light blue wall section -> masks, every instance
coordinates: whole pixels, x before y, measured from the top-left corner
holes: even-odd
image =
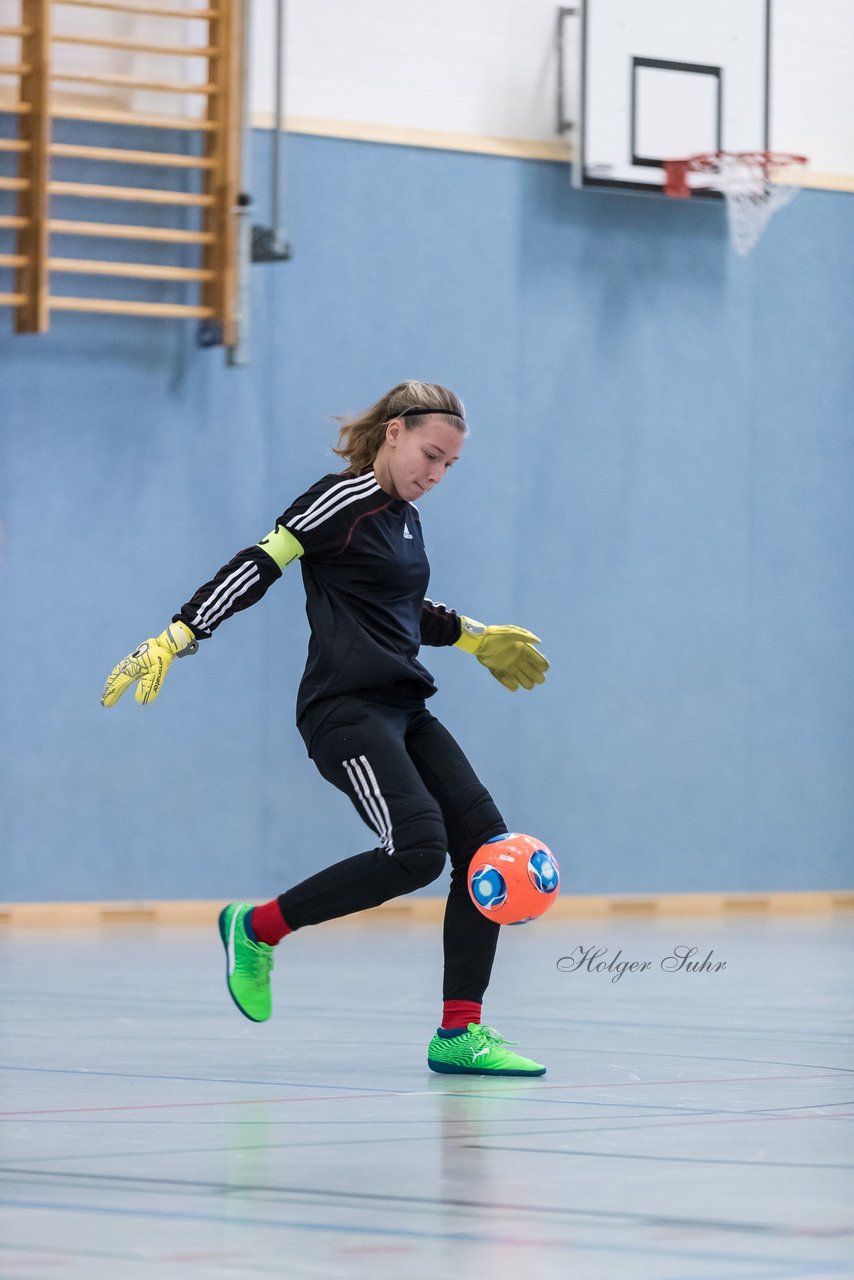
[[[403,376],[447,382],[465,397],[474,429],[459,468],[422,506],[436,596],[485,621],[517,621],[538,631],[553,665],[546,688],[513,697],[458,651],[428,651],[441,687],[433,708],[458,735],[514,828],[539,833],[561,857],[567,891],[606,892],[836,888],[852,881],[854,691],[852,286],[854,282],[854,203],[850,196],[808,191],[776,218],[751,259],[733,256],[718,205],[572,190],[564,166],[294,136],[288,144],[292,264],[253,268],[252,364],[227,370],[220,352],[197,350],[190,324],[55,315],[47,337],[0,336],[2,694],[0,891],[8,900],[265,896],[369,842],[354,813],[315,774],[292,723],[306,640],[299,573],[291,569],[260,605],[225,625],[198,657],[174,667],[159,701],[144,710],[128,699],[108,714],[97,704],[106,671],[173,612],[233,552],[264,534],[291,497],[332,466],[333,415],[361,407]]]

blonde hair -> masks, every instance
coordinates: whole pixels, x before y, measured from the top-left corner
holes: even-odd
[[[447,423],[458,428],[463,435],[467,432],[463,402],[449,389],[440,385],[410,380],[397,385],[371,406],[352,418],[338,419],[341,423],[337,445],[332,451],[349,462],[347,470],[359,475],[371,467],[386,437],[386,428],[389,421],[409,411],[423,409],[424,414],[444,415]],[[421,416],[411,413],[403,420],[407,431],[421,424]]]

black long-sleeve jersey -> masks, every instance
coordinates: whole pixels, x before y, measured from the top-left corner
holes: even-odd
[[[431,673],[417,660],[420,645],[447,646],[459,639],[461,624],[456,612],[425,598],[430,571],[416,506],[383,492],[372,471],[362,476],[328,474],[292,503],[276,522],[276,530],[285,529],[302,549],[301,564],[311,633],[307,661],[297,699],[297,723],[301,726],[310,708],[323,700],[351,693],[399,706],[426,698],[437,691]],[[242,550],[190,599],[173,618],[185,622],[198,638],[208,638],[225,619],[259,601],[283,570],[261,544]]]

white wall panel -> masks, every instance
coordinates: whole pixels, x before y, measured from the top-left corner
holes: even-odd
[[[549,0],[440,0],[427,7],[415,0],[288,0],[287,111],[291,117],[329,120],[548,143],[556,142],[556,69],[555,34],[558,6]],[[854,4],[849,0],[772,0],[772,45],[771,142],[775,148],[802,151],[809,155],[813,172],[854,176]],[[270,0],[257,0],[252,102],[260,114],[271,110]],[[576,43],[569,23],[569,46]],[[575,79],[570,53],[569,80]],[[680,0],[661,0],[664,8]]]
[[[288,112],[299,117],[329,118],[418,129],[532,139],[554,139],[556,60],[554,41],[557,7],[549,0],[437,0],[428,6],[416,0],[290,0],[287,7]],[[259,0],[255,9],[256,35],[253,63],[253,101],[257,111],[270,111],[272,58],[266,34],[273,26],[271,0]]]
[[[294,127],[357,136],[374,136],[468,147],[490,139],[515,139],[520,154],[564,154],[555,123],[557,66],[555,35],[558,7],[552,0],[422,0],[287,0],[286,111]],[[814,172],[854,177],[854,5],[851,0],[772,0],[771,142],[774,147],[806,152]],[[59,7],[54,11],[57,29],[167,42],[176,40],[181,23]],[[200,64],[194,60],[89,51],[66,45],[59,56],[66,70],[98,67],[127,74],[198,79]],[[252,105],[258,119],[269,121],[273,106],[273,0],[252,0]],[[97,91],[59,84],[66,98],[74,92],[173,114],[197,112],[199,98],[172,100],[115,89]],[[0,0],[0,25],[17,21],[18,0]],[[0,39],[0,63],[16,60],[18,42]],[[569,22],[569,99],[573,98],[573,48],[578,42]],[[184,31],[197,41],[204,38],[204,24],[192,23]],[[14,96],[14,81],[0,78],[0,98]],[[660,0],[663,8],[680,0]]]
[[[809,155],[811,169],[819,173],[854,175],[854,4],[849,0],[774,0],[772,5],[771,146]]]

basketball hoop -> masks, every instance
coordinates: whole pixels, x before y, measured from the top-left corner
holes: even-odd
[[[685,198],[700,190],[716,190],[722,193],[726,200],[731,239],[734,248],[742,255],[748,254],[760,238],[772,214],[790,202],[798,192],[798,186],[785,179],[808,162],[805,156],[779,152],[729,152],[721,151],[665,161],[665,193],[670,197]],[[701,175],[701,182],[690,182],[690,175]]]

